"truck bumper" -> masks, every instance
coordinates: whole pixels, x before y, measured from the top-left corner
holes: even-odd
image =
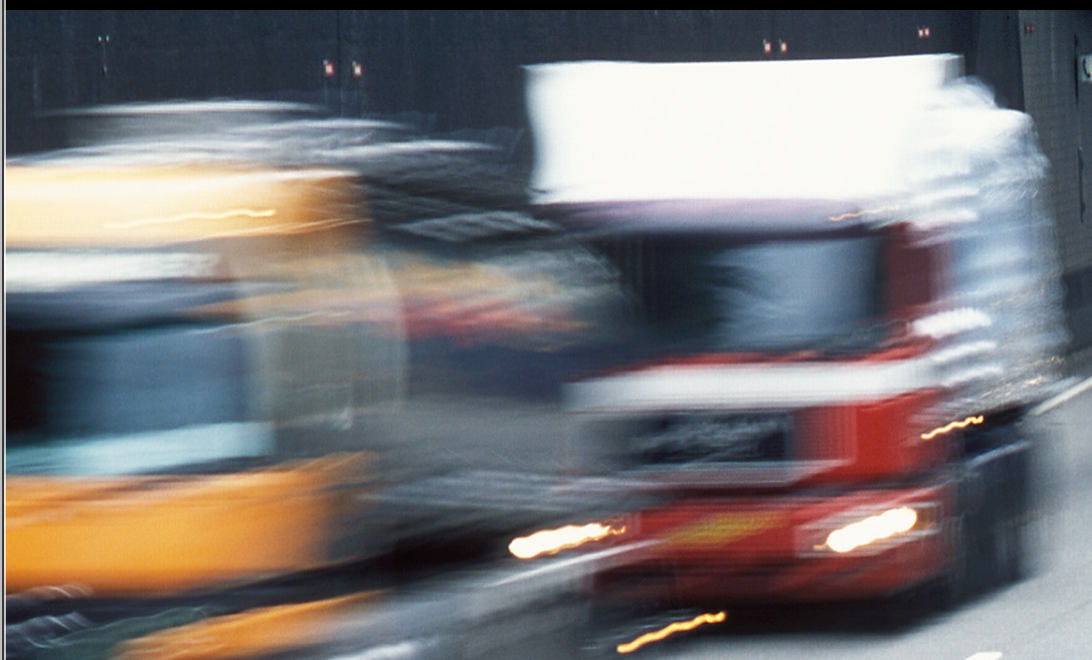
[[[636,514],[629,522],[626,536],[632,541],[653,541],[647,550],[630,562],[601,571],[594,581],[598,597],[630,603],[757,601],[777,602],[866,599],[891,595],[943,576],[950,566],[953,487],[945,482],[921,486],[864,490],[824,496],[804,495],[725,497],[684,500]]]

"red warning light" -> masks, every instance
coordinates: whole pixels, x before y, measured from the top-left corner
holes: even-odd
[[[324,73],[325,77],[332,77],[335,75],[335,71],[334,64],[328,60],[324,60],[323,63],[324,69]]]
[[[782,40],[779,45],[779,49],[781,53],[787,53],[788,49],[788,45],[786,41]]]
[[[772,43],[768,40],[763,40],[763,52],[766,54],[770,54],[772,51]]]
[[[917,31],[919,39],[926,39],[930,38],[931,34],[931,29],[927,26],[920,26]]]
[[[363,74],[363,66],[361,63],[354,61],[352,64],[352,73],[353,77],[357,79],[362,78]]]

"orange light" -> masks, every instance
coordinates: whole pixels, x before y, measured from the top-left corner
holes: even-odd
[[[957,428],[965,428],[968,426],[981,424],[985,421],[983,416],[970,416],[961,421],[954,421],[942,427],[937,428],[921,435],[921,439],[929,440],[938,435],[947,433]]]
[[[715,614],[702,614],[690,620],[681,622],[675,622],[657,631],[643,635],[630,642],[621,644],[616,647],[617,652],[623,654],[632,652],[644,645],[652,642],[659,641],[675,633],[692,630],[700,625],[723,622],[726,618],[726,612],[722,611]]]

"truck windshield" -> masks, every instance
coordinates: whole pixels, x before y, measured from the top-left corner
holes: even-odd
[[[860,236],[791,241],[770,241],[739,244],[689,243],[643,240],[639,247],[629,246],[622,264],[638,297],[653,343],[661,350],[684,351],[790,351],[853,352],[874,346],[884,339],[883,243],[878,236]]]

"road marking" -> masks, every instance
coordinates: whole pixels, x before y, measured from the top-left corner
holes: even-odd
[[[1059,394],[1033,408],[1029,413],[1033,415],[1041,415],[1059,406],[1089,389],[1092,388],[1092,376],[1068,388]]]
[[[966,659],[967,660],[1000,660],[1003,654],[1000,652],[993,651],[991,652],[982,652],[976,653]]]

